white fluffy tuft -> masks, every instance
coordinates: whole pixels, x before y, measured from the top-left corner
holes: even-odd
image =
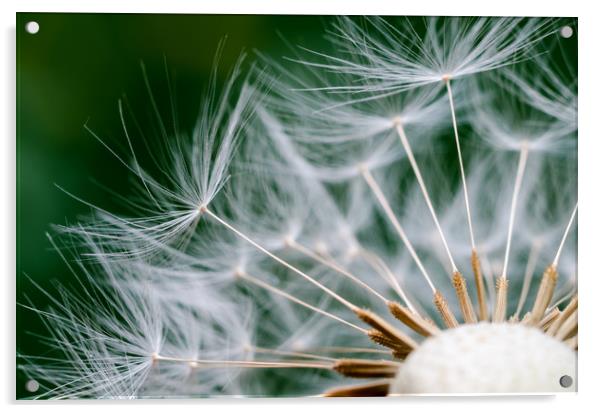
[[[395,394],[436,393],[531,393],[575,391],[574,377],[575,379],[577,357],[576,353],[566,345],[536,329],[519,324],[501,323],[481,323],[461,326],[444,332],[427,340],[409,356],[400,368],[390,391]],[[560,378],[565,375],[573,377],[573,385],[567,388],[560,386]]]

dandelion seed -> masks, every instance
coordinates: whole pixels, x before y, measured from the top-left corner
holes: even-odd
[[[381,94],[388,94],[430,84],[440,84],[444,81],[500,68],[525,58],[528,51],[539,41],[553,33],[549,19],[431,17],[424,19],[424,36],[418,36],[420,30],[408,19],[398,26],[380,17],[367,18],[363,21],[371,30],[366,30],[352,18],[344,17],[339,20],[333,34],[333,42],[347,50],[349,57],[333,57],[317,52],[313,54],[325,59],[324,63],[305,60],[300,63],[339,73],[345,73],[363,80],[360,84],[339,87],[340,89]]]
[[[199,221],[199,210],[211,203],[229,178],[228,169],[251,114],[251,105],[258,95],[258,89],[250,85],[248,78],[243,80],[239,90],[234,89],[242,80],[242,57],[234,67],[228,80],[219,94],[215,91],[216,73],[212,76],[209,91],[201,104],[197,123],[189,135],[181,134],[176,128],[171,138],[155,106],[155,110],[161,130],[162,141],[152,148],[160,153],[152,155],[151,159],[165,160],[154,167],[160,171],[154,174],[145,171],[139,163],[132,146],[121,103],[119,107],[124,133],[131,151],[132,163],[126,161],[86,125],[86,129],[126,167],[141,182],[139,201],[132,201],[133,198],[121,198],[125,203],[144,213],[144,218],[120,217],[75,197],[97,211],[98,219],[95,223],[73,227],[59,227],[62,231],[76,235],[83,231],[96,236],[114,249],[123,251],[116,257],[142,257],[151,255],[164,246],[185,247]],[[236,94],[236,103],[231,107],[229,102]],[[221,47],[217,54],[216,61],[221,53]],[[148,85],[152,102],[152,93]]]

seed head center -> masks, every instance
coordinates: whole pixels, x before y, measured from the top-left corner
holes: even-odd
[[[428,339],[417,349],[411,353],[400,368],[391,389],[391,393],[502,393],[575,391],[574,385],[567,388],[561,387],[559,379],[565,375],[575,377],[576,365],[576,353],[568,346],[538,329],[515,323],[484,323],[466,324],[444,332]]]

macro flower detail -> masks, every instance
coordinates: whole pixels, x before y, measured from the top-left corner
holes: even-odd
[[[72,194],[94,212],[74,225],[58,226],[50,240],[81,285],[42,293],[51,300],[51,310],[25,305],[41,316],[51,335],[45,338],[56,356],[22,355],[21,371],[41,385],[40,398],[127,398],[283,395],[378,396],[430,393],[504,393],[576,391],[577,383],[564,388],[559,379],[565,375],[576,378],[578,311],[575,233],[577,229],[576,157],[577,135],[576,79],[556,67],[542,51],[561,48],[559,19],[478,17],[370,18],[338,17],[330,36],[335,53],[303,49],[284,64],[263,53],[250,68],[240,57],[219,88],[216,63],[193,128],[182,128],[174,114],[162,115],[144,70],[157,138],[134,136],[134,121],[121,100],[117,107],[127,151],[119,152],[87,124],[92,136],[116,157],[132,180],[132,193],[119,195],[131,214],[112,213]]]

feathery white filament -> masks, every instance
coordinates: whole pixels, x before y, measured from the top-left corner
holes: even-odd
[[[405,304],[412,312],[417,313],[415,308],[400,285],[397,279],[385,262],[377,255],[361,247],[358,254],[363,258],[366,263],[370,266],[386,280],[403,300]]]
[[[565,230],[560,244],[552,265],[555,267],[557,267],[560,256],[562,250],[572,224],[576,215],[578,204],[576,204],[573,210],[568,224]]]
[[[332,269],[348,278],[377,297],[384,302],[388,302],[388,300],[356,276],[336,263],[333,259],[326,259],[293,240],[290,240],[287,244],[293,249],[310,258]]]
[[[521,148],[517,170],[512,197],[510,215],[504,260],[503,268],[501,277],[505,279],[507,278],[507,270],[512,237],[514,223],[518,196],[523,179],[527,160],[528,158],[529,150],[528,143],[524,143]]]
[[[492,70],[509,65],[525,57],[526,53],[533,44],[553,32],[549,27],[549,21],[545,19],[530,19],[524,25],[522,19],[512,18],[481,18],[475,21],[459,17],[430,17],[426,22],[426,32],[424,36],[418,35],[419,30],[409,20],[400,28],[379,17],[365,18],[365,24],[360,24],[347,17],[340,19],[336,34],[337,39],[349,52],[348,56],[339,57],[317,52],[312,53],[327,60],[323,62],[301,61],[303,64],[353,76],[364,81],[329,88],[334,91],[346,90],[385,95],[439,82],[444,74],[460,77]],[[366,26],[372,29],[374,34],[367,31]]]
[[[360,166],[360,170],[362,175],[374,194],[389,220],[395,229],[426,280],[434,294],[436,290],[427,272],[404,231],[399,221],[392,210],[390,205],[387,199],[383,193],[380,187],[373,177],[369,170],[365,166]]]
[[[530,249],[523,279],[523,283],[520,295],[519,300],[515,314],[516,317],[520,316],[523,306],[526,300],[535,269],[538,257],[542,247],[542,243],[538,240],[536,240]]]
[[[219,367],[242,368],[304,368],[327,369],[332,369],[332,363],[305,362],[301,361],[297,362],[285,362],[263,361],[214,360],[200,359],[190,359],[164,356],[160,355],[154,355],[153,359],[157,361],[164,361],[180,363],[186,363],[192,366],[201,367]]]
[[[128,129],[125,119],[123,109],[123,105],[121,99],[118,102],[118,109],[121,123],[122,127],[132,158],[133,163],[136,169],[136,175],[140,180],[146,191],[146,192],[159,211],[161,207],[156,199],[152,194],[147,184],[147,180],[143,178],[143,172],[138,161],[135,150],[134,150]],[[145,75],[145,82],[147,79]],[[151,102],[152,100],[152,93],[151,95]],[[92,132],[89,130],[90,134]]]
[[[206,207],[202,207],[201,211],[209,216],[241,238],[266,255],[285,267],[299,275],[319,288],[348,308],[353,311],[357,310],[357,306],[351,303],[336,293],[320,283],[302,271],[272,253],[263,247],[222,219]]]
[[[482,268],[488,295],[489,311],[492,312],[494,311],[495,299],[495,282],[494,280],[492,264],[487,254],[481,254],[481,260]]]
[[[287,351],[267,348],[259,347],[253,347],[252,350],[256,353],[270,354],[283,356],[305,358],[318,360],[329,361],[336,361],[336,358],[324,356],[303,352],[291,351]]]
[[[419,168],[416,162],[410,145],[402,125],[400,121],[396,121],[395,124],[396,129],[402,144],[405,150],[423,195],[442,241],[451,265],[453,273],[457,271],[457,267],[456,266],[449,248],[430,198],[428,191],[424,182]]]
[[[472,249],[476,251],[475,241],[473,229],[472,220],[470,209],[470,205],[463,161],[457,125],[453,96],[451,86],[451,80],[446,77],[445,82],[449,99],[455,140],[460,169],[467,217],[471,244]]]
[[[368,331],[337,316],[331,313],[310,304],[284,291],[264,282],[257,278],[252,276],[245,272],[239,272],[237,276],[273,293],[281,296],[306,308],[349,326],[364,333]]]
[[[341,353],[361,353],[386,354],[390,354],[389,350],[361,347],[356,347],[334,346],[330,346],[328,347],[323,347],[311,348],[311,351],[316,352]]]

